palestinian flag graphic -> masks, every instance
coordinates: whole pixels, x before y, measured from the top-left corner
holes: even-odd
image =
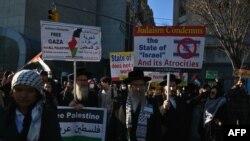
[[[75,56],[77,52],[77,48],[76,46],[77,44],[77,40],[76,39],[80,37],[80,33],[82,32],[82,28],[80,28],[76,29],[73,33],[73,35],[71,41],[68,42],[68,46],[71,52],[72,57],[76,57]]]
[[[42,52],[41,52],[38,54],[27,63],[26,65],[32,64],[33,63],[37,65],[38,66],[40,66],[38,67],[48,72],[51,71],[51,70],[47,64],[43,61],[41,57],[42,57]]]

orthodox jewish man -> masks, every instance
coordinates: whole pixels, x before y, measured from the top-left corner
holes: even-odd
[[[91,91],[89,91],[88,80],[88,79],[93,75],[84,68],[78,68],[76,72],[76,91],[74,95],[75,97],[75,99],[70,102],[70,106],[76,108],[74,109],[79,109],[83,107],[97,107],[98,105],[98,94]],[[73,74],[69,76],[69,79],[72,80],[74,79],[74,75]]]
[[[143,71],[139,70],[135,70],[130,72],[129,71],[128,78],[124,81],[131,85],[131,88],[128,93],[128,96],[126,104],[126,125],[128,136],[129,137],[127,137],[129,141],[154,141],[152,140],[159,141],[160,139],[160,125],[159,114],[153,110],[153,105],[148,102],[145,95],[146,91],[146,86],[147,82],[151,80],[151,78],[144,75]]]
[[[187,130],[187,122],[185,121],[187,118],[185,112],[186,112],[185,107],[185,102],[183,98],[184,97],[177,96],[177,86],[181,81],[181,80],[176,78],[175,74],[170,74],[169,94],[168,96],[169,98],[164,100],[162,105],[160,107],[160,113],[162,117],[162,130],[163,140],[174,141],[180,141],[187,140],[187,134],[189,130]],[[159,84],[164,87],[164,94],[167,95],[168,88],[167,83],[167,76],[164,76],[163,81]]]

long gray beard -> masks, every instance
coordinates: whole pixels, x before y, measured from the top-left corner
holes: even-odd
[[[132,105],[133,111],[136,111],[136,107],[137,108],[140,103],[142,107],[143,106],[145,101],[145,92],[143,91],[141,92],[135,91],[134,90],[131,94]]]
[[[86,99],[87,99],[89,91],[88,86],[85,86],[81,87],[77,85],[76,86],[76,96],[77,100],[81,100],[79,101]]]

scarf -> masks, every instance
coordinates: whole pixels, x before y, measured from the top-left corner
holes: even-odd
[[[204,125],[208,123],[213,120],[214,117],[219,108],[224,104],[225,104],[226,100],[224,97],[219,97],[216,99],[210,99],[208,98],[205,104],[205,106],[204,111],[205,109],[204,116]]]
[[[45,103],[41,100],[42,101],[38,101],[38,102],[34,108],[33,107],[31,115],[32,119],[29,129],[27,137],[27,141],[38,141],[40,136],[41,123],[41,119],[43,110],[43,103]]]
[[[147,130],[147,121],[150,117],[153,112],[153,110],[152,105],[146,103],[141,109],[139,113],[137,126],[136,129],[136,135],[137,141],[144,141],[146,140]],[[132,127],[132,111],[133,113],[132,106],[132,101],[130,96],[129,95],[126,104],[126,127],[129,128],[134,128],[136,127]]]

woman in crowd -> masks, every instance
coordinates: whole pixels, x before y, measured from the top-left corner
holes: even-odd
[[[57,98],[56,94],[54,94],[53,90],[53,86],[51,82],[45,82],[43,86],[43,88],[46,98],[46,103],[47,103],[53,107],[57,109],[58,101],[57,103]]]
[[[66,84],[64,90],[59,94],[58,99],[58,105],[61,106],[69,106],[70,102],[74,99],[73,90],[74,85],[73,87],[73,81],[69,81],[71,80],[67,81],[66,80]]]
[[[226,101],[225,97],[223,95],[223,91],[221,87],[215,86],[211,88],[211,90],[209,95],[206,101],[204,109],[204,116],[203,120],[204,126],[204,138],[201,140],[206,141],[223,141],[223,126],[225,122],[226,118],[226,104],[225,106]]]
[[[45,103],[44,95],[42,92],[42,81],[41,76],[35,72],[30,70],[23,70],[16,73],[13,78],[11,85],[12,93],[11,102],[4,109],[0,109],[0,140],[7,141],[46,141],[50,140],[56,141],[60,141],[61,139],[59,123],[57,117],[56,110]]]

